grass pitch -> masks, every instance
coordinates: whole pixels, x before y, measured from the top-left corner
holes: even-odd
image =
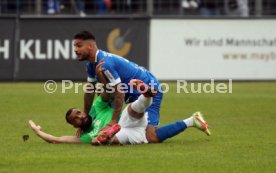
[[[176,93],[176,84],[170,83],[170,92],[164,95],[164,99],[161,110],[161,126],[165,124],[186,118],[196,111],[202,111],[209,124],[212,136],[208,137],[204,133],[192,128],[188,129],[179,135],[160,144],[94,147],[89,145],[49,144],[37,137],[28,126],[28,120],[30,119],[42,126],[43,130],[56,136],[74,134],[75,130],[65,122],[64,115],[66,110],[71,107],[82,107],[83,94],[75,94],[73,90],[62,95],[60,88],[55,94],[47,94],[43,88],[43,83],[0,83],[0,154],[1,158],[0,165],[0,172],[23,172],[27,173],[32,172],[48,173],[75,172],[120,173],[129,172],[133,173],[150,172],[154,173],[181,172],[211,172],[243,172],[276,172],[276,83],[272,82],[267,83],[263,82],[251,83],[233,83],[233,94],[194,94]],[[26,134],[30,135],[29,139],[25,143],[21,137]]]

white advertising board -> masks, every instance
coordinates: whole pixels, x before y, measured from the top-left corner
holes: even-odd
[[[276,80],[276,21],[267,19],[258,20],[220,19],[207,20],[201,19],[154,19],[151,20],[150,39],[150,69],[160,80],[175,80],[179,79],[192,80],[207,80],[212,79],[225,80],[229,79],[244,80]]]

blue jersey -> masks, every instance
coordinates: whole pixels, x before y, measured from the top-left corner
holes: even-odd
[[[153,125],[158,125],[159,121],[159,111],[162,98],[162,93],[158,89],[159,85],[159,81],[146,69],[122,57],[100,50],[98,50],[96,54],[95,63],[88,62],[86,65],[87,77],[88,82],[97,82],[96,67],[102,59],[105,63],[102,65],[103,71],[110,85],[115,85],[121,83],[127,84],[128,88],[126,92],[126,96],[125,98],[126,102],[131,102],[137,99],[140,94],[136,91],[129,92],[129,87],[128,85],[131,79],[138,79],[142,80],[146,84],[154,83],[154,86],[150,85],[151,87],[155,87],[156,90],[158,90],[158,95],[153,98],[153,102],[148,111],[150,118],[151,110],[153,115],[155,113],[157,117]],[[153,121],[149,119],[149,123]],[[151,107],[155,109],[152,111]]]
[[[103,51],[99,50],[96,55],[96,60],[95,64],[93,64],[89,62],[87,64],[87,69],[88,81],[91,82],[97,81],[97,77],[95,71],[95,69],[98,63],[102,60],[104,61],[103,67],[105,75],[108,79],[111,85],[115,85],[119,83],[123,83],[128,84],[131,79],[139,79],[147,83],[151,80],[159,84],[158,80],[146,69],[122,57]]]

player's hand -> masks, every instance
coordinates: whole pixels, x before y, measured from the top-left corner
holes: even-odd
[[[99,130],[102,131],[103,131],[107,129],[115,124],[117,124],[117,121],[111,120],[106,126]]]
[[[32,129],[35,133],[37,133],[42,130],[41,126],[37,125],[31,120],[29,120],[29,124]]]
[[[102,65],[105,63],[102,59],[96,67],[96,71],[95,69],[99,82],[100,82],[104,84],[107,84],[108,82],[105,77],[105,74],[104,76]]]

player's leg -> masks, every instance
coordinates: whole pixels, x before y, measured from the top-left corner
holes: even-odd
[[[153,98],[156,94],[156,91],[151,89],[150,87],[146,85],[143,81],[135,79],[132,79],[129,84],[130,86],[141,93],[137,100],[136,100],[128,106],[128,111],[129,115],[136,118],[140,118],[143,117],[144,113],[148,107],[152,104],[152,96]]]
[[[182,132],[187,128],[190,127],[194,127],[202,131],[208,135],[210,135],[211,134],[208,128],[207,122],[204,119],[201,113],[199,112],[195,112],[192,116],[182,121],[178,121],[161,127],[157,129],[156,133],[158,138],[159,142],[162,142],[167,139],[177,135],[178,134]]]
[[[126,136],[130,138],[134,137],[133,143],[140,143],[145,141],[145,129],[147,124],[147,120],[144,116],[146,109],[150,106],[152,102],[152,97],[156,96],[156,92],[149,87],[140,80],[139,80],[134,79],[130,81],[130,86],[142,93],[138,98],[138,99],[126,107],[122,114],[119,124],[116,124],[111,127],[110,127],[105,130],[100,132],[98,136],[92,142],[92,144],[103,144],[110,143],[113,139],[115,143],[119,142],[118,141],[123,144],[129,142],[129,140]],[[116,137],[116,139],[112,137],[121,129],[121,125],[124,129],[121,130],[121,134],[123,134],[121,140]],[[123,131],[126,131],[126,127],[130,128],[134,132],[129,135],[126,135],[129,133],[123,133]],[[133,128],[139,128],[137,129],[133,130],[135,129]]]
[[[143,117],[146,110],[151,104],[152,103],[152,99],[150,96],[150,98],[143,96],[145,95],[140,95],[137,100],[132,103],[130,103],[130,104],[127,108],[129,115],[135,118],[139,118],[138,119]]]
[[[132,80],[130,83],[134,89],[138,90],[140,92],[144,94],[139,97],[140,101],[139,99],[136,100],[136,104],[135,102],[131,104],[132,109],[136,111],[137,112],[143,112],[147,111],[148,113],[148,125],[146,128],[146,137],[148,141],[152,143],[154,142],[158,142],[158,140],[156,134],[156,126],[158,125],[159,121],[159,113],[160,105],[162,98],[162,93],[158,92],[158,93],[154,91],[140,80]],[[153,95],[154,97],[151,106],[149,103],[149,97],[150,99]],[[152,111],[153,108],[156,111]],[[148,101],[144,101],[147,99]]]
[[[113,139],[114,135],[120,131],[121,127],[119,124],[114,124],[114,125],[110,127],[105,130],[101,131],[100,132],[97,137],[93,139],[91,143],[94,145],[105,144],[110,144]]]
[[[150,107],[146,110],[148,113],[148,125],[146,130],[146,134],[147,138],[150,143],[157,143],[159,142],[158,138],[156,134],[157,126],[159,125],[160,115],[160,108],[162,100],[163,94],[160,92],[158,92],[156,96],[153,98],[153,102]]]
[[[101,132],[96,139],[96,140],[92,141],[92,143],[97,145],[102,144],[135,144],[148,143],[148,142],[145,135],[145,130],[147,126],[148,123],[147,118],[147,113],[143,113],[143,117],[139,118],[134,117],[129,114],[128,107],[130,107],[130,105],[128,105],[123,111],[121,115],[121,117],[119,121],[119,124],[121,128],[119,132],[118,131],[115,135],[116,128],[115,130],[110,129],[110,131],[104,132],[106,131]],[[115,134],[114,136],[113,138],[110,134]]]
[[[146,123],[143,125],[141,121],[141,126],[139,127],[126,128],[122,128],[122,130],[115,135],[120,144],[141,144],[148,143],[148,142],[145,135],[145,130],[147,125],[147,121],[145,118],[146,122],[145,120]]]
[[[99,142],[99,139],[98,141],[97,137],[92,140],[91,143],[93,145],[107,145],[114,144],[112,145],[120,144],[120,143],[119,139],[115,136],[113,137],[104,143]]]
[[[122,128],[120,132],[116,134],[115,138],[113,138],[113,143],[119,143],[123,144],[130,143],[148,143],[147,139],[154,140],[157,142],[156,131],[156,126],[150,126],[146,127],[148,123],[147,118],[144,114],[147,109],[151,113],[151,117],[150,119],[152,124],[157,126],[159,122],[159,110],[162,97],[162,93],[157,94],[156,90],[153,90],[148,86],[140,80],[134,79],[130,81],[130,86],[142,93],[138,98],[138,99],[126,107],[122,114],[121,118],[119,122]],[[110,143],[111,137],[107,137],[112,130],[108,132],[103,132],[97,136],[99,143]],[[154,102],[154,105],[151,105],[152,99],[156,94],[158,95]],[[150,134],[151,138],[147,135],[146,139],[145,133],[145,129],[148,129],[146,134]],[[157,109],[156,111],[152,111],[152,109]],[[151,109],[148,109],[150,105]],[[153,116],[152,114],[157,114]]]
[[[190,122],[193,122],[189,124],[188,127],[194,127],[202,131],[208,135],[209,137],[211,134],[211,132],[209,131],[207,122],[205,121],[201,112],[196,112],[189,118],[190,120]],[[184,121],[186,120],[183,121],[187,124],[188,124],[188,120]]]
[[[148,122],[147,117],[147,113],[145,113],[147,109],[151,104],[152,102],[152,98],[156,95],[154,90],[152,91],[150,87],[145,84],[140,80],[139,80],[134,79],[129,82],[130,86],[141,93],[142,93],[138,98],[138,99],[133,102],[126,107],[122,113],[121,120],[120,118],[119,124],[120,124],[122,128],[120,132],[118,132],[115,136],[116,138],[115,143],[117,139],[118,140],[120,144],[133,144],[148,143],[145,133]]]
[[[157,114],[151,113],[153,112],[149,109],[147,110],[148,112],[148,122],[149,120],[146,130],[146,135],[147,139],[149,142],[150,143],[157,143],[159,142],[156,131],[157,131],[157,128],[159,120],[159,116]]]
[[[159,81],[150,73],[148,73],[148,75],[150,78],[149,77],[147,81],[144,81],[150,86],[154,88],[157,92],[155,96],[153,97],[153,101],[149,108],[145,111],[148,112],[148,125],[146,129],[146,136],[148,140],[148,142],[153,143],[158,143],[158,139],[156,135],[157,126],[159,125],[160,115],[160,109],[163,96],[163,92],[161,90]]]
[[[92,144],[95,145],[117,144],[133,144],[148,143],[148,142],[145,135],[145,130],[147,126],[148,123],[147,118],[147,113],[143,112],[145,111],[139,113],[143,115],[142,116],[138,118],[135,114],[135,116],[131,115],[129,110],[130,110],[131,105],[129,104],[123,111],[120,118],[119,123],[112,126],[103,131],[100,132],[98,136],[94,139],[92,140]],[[138,102],[146,102],[147,104],[147,101],[143,100],[142,101],[138,99],[137,103]],[[144,97],[145,96],[141,95],[140,99]],[[131,110],[133,111],[132,113],[136,111]],[[143,110],[139,109],[139,111]],[[138,113],[136,112],[136,114],[140,114]]]

